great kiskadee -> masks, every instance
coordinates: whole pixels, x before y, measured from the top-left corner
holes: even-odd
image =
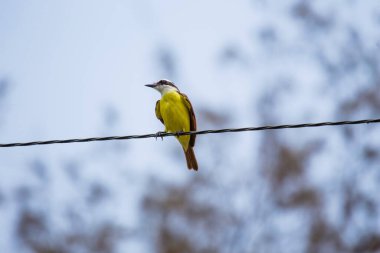
[[[155,112],[156,116],[165,126],[165,132],[175,133],[180,132],[196,131],[196,118],[191,104],[187,96],[179,91],[179,90],[171,81],[165,80],[161,80],[152,84],[148,84],[145,86],[153,88],[161,93],[161,99],[156,102]],[[182,146],[185,155],[188,169],[198,170],[198,166],[193,149],[195,142],[196,135],[184,135],[176,137]]]

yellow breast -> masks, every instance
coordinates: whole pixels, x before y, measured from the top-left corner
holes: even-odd
[[[163,95],[160,101],[160,109],[161,115],[164,121],[165,127],[165,131],[170,132],[175,132],[184,131],[182,132],[190,131],[190,120],[189,111],[181,96],[178,92],[174,91],[173,92],[169,92]],[[190,136],[181,136],[177,138],[185,150],[187,150],[190,138]]]

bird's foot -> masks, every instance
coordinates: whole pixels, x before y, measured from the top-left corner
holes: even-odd
[[[182,131],[179,131],[174,133],[176,137],[182,136],[180,135],[185,132]]]
[[[163,134],[166,134],[166,132],[164,132],[160,131],[156,133],[155,139],[158,140],[156,139],[160,137],[162,141],[163,139]]]

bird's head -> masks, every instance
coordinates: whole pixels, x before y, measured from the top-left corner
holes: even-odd
[[[151,84],[144,85],[150,87],[158,91],[163,95],[168,92],[175,91],[179,91],[179,90],[174,84],[174,83],[168,80],[161,80],[155,83]]]

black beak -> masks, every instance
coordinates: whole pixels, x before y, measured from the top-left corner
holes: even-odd
[[[153,88],[157,85],[155,83],[153,84],[146,84],[145,86],[152,88]]]

